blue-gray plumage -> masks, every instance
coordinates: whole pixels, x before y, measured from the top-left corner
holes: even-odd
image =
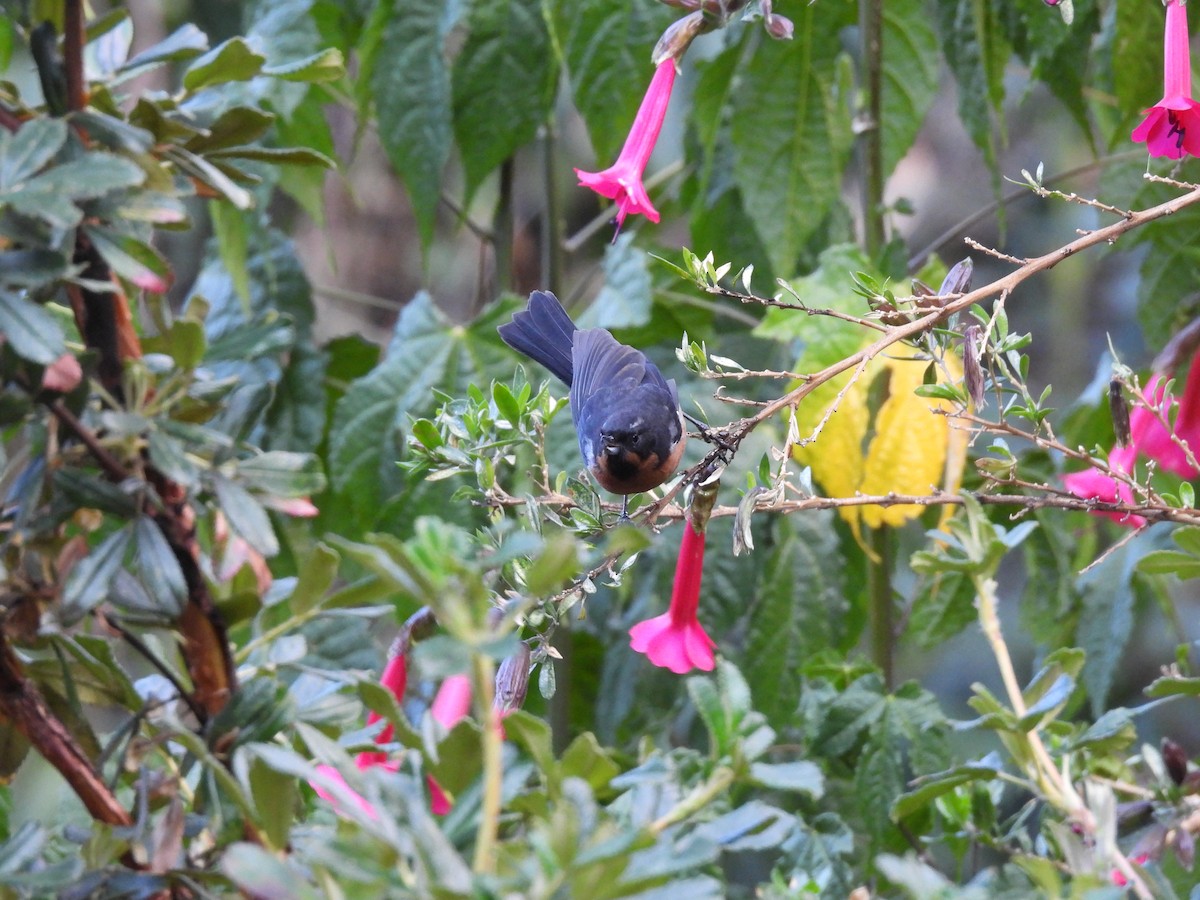
[[[678,466],[687,437],[674,380],[667,380],[643,352],[619,342],[605,328],[578,329],[552,292],[533,291],[526,309],[498,329],[504,342],[543,365],[570,387],[569,397],[583,461],[605,489],[622,496],[649,490],[668,480]]]

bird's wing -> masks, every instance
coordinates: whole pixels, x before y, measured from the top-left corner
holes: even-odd
[[[597,392],[606,389],[631,389],[642,383],[647,373],[647,367],[652,365],[642,352],[619,342],[605,329],[597,328],[577,331],[574,336],[572,359],[574,375],[570,397],[572,405],[578,410]]]

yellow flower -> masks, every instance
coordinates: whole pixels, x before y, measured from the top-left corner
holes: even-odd
[[[837,405],[815,441],[793,449],[793,456],[800,464],[810,466],[814,477],[829,497],[851,497],[855,495],[926,494],[937,488],[950,492],[958,490],[964,466],[969,435],[966,430],[952,427],[949,418],[940,412],[954,409],[949,401],[917,395],[930,361],[915,348],[898,344],[867,364],[862,375],[849,386],[839,402],[836,396],[852,378],[854,369],[821,386],[802,401],[796,415],[800,439],[808,438],[836,401]],[[861,527],[899,526],[921,514],[924,507],[915,504],[846,506],[838,510],[861,542]],[[955,381],[962,377],[961,361],[949,353],[943,360],[943,376]],[[884,394],[871,426],[870,398],[880,386]]]

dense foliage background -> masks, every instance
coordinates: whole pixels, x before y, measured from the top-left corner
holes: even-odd
[[[1188,474],[1140,460],[1107,506],[1067,489],[1064,474],[1104,466],[1131,405],[1135,446],[1159,412],[1146,388],[1152,356],[1182,402],[1157,427],[1188,441],[1196,297],[1200,200],[1191,160],[1150,159],[1128,136],[1162,92],[1163,7],[1152,0],[902,0],[658,3],[647,0],[284,0],[111,4],[23,0],[0,18],[0,612],[0,893],[5,896],[504,897],[1195,896],[1194,835],[1199,829],[1194,615],[1200,520]],[[556,291],[582,326],[607,326],[678,380],[686,411],[710,423],[718,443],[694,436],[679,480],[634,502],[632,526],[582,472],[562,386],[505,347],[495,332],[536,288]],[[718,645],[715,671],[675,675],[629,649],[629,627],[667,609],[685,517],[716,468],[698,617]],[[601,170],[617,157],[652,74],[655,42],[688,15],[696,40],[671,44],[680,72],[646,183],[662,222],[631,216],[612,240],[612,206],[576,185],[572,169]]]

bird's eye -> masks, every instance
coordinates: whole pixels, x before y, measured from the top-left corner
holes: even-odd
[[[635,446],[639,445],[640,438],[640,434],[634,433],[630,439],[630,443]]]

